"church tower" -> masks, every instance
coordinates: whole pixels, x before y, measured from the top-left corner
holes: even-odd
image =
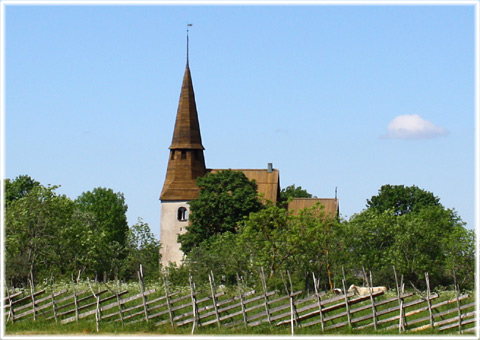
[[[180,245],[177,241],[177,236],[184,233],[188,224],[189,207],[188,202],[198,197],[199,189],[196,184],[196,179],[206,174],[206,169],[200,131],[193,86],[188,59],[188,46],[187,49],[187,62],[183,80],[172,141],[165,181],[160,197],[161,203],[161,220],[160,233],[162,265],[166,266],[169,262],[180,263],[183,257],[183,253],[180,249]]]

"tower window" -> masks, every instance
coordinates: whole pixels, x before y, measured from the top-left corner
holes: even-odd
[[[180,221],[187,221],[188,217],[188,212],[186,208],[184,207],[180,207],[178,210],[177,215],[177,219]]]
[[[181,153],[181,159],[186,159],[186,151],[182,150]]]
[[[171,152],[171,160],[174,160],[174,155],[175,151],[173,149]]]

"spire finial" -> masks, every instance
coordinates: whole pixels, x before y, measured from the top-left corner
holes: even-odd
[[[189,64],[189,27],[190,27],[194,24],[188,23],[187,24],[187,67]]]

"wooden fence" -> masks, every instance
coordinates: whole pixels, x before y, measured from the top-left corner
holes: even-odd
[[[145,288],[142,271],[139,271],[139,293],[131,295],[128,291],[102,284],[106,289],[92,288],[78,291],[65,289],[48,293],[44,290],[12,293],[6,290],[4,316],[8,322],[21,322],[25,320],[47,319],[62,324],[77,322],[82,319],[95,320],[97,332],[104,323],[118,323],[123,324],[144,321],[153,322],[155,326],[169,325],[173,327],[191,327],[192,335],[200,327],[212,325],[227,327],[254,327],[263,324],[275,325],[279,327],[289,327],[293,335],[297,329],[319,325],[319,333],[337,331],[349,327],[356,330],[371,329],[371,333],[380,330],[396,329],[400,333],[406,332],[413,333],[433,327],[439,332],[462,333],[475,331],[475,302],[465,303],[469,296],[456,293],[453,298],[438,302],[439,295],[430,291],[426,273],[427,293],[404,292],[404,285],[397,285],[396,295],[370,291],[368,295],[360,296],[349,293],[338,295],[319,291],[317,279],[313,275],[315,293],[308,295],[284,286],[288,293],[281,295],[278,291],[268,290],[263,273],[261,273],[262,287],[261,291],[247,289],[242,286],[234,287],[235,293],[226,293],[223,286],[216,286],[213,274],[209,274],[209,282],[199,290],[191,277],[189,290],[170,291],[169,283],[165,280],[162,288]],[[343,279],[344,292],[347,285]]]

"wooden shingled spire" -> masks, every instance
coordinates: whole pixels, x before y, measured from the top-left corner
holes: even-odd
[[[199,188],[197,187],[195,182],[198,177],[205,175],[206,169],[204,157],[199,124],[194,93],[192,80],[187,56],[187,63],[184,75],[174,131],[170,150],[170,154],[166,177],[160,200],[165,201],[190,200],[198,197]]]

